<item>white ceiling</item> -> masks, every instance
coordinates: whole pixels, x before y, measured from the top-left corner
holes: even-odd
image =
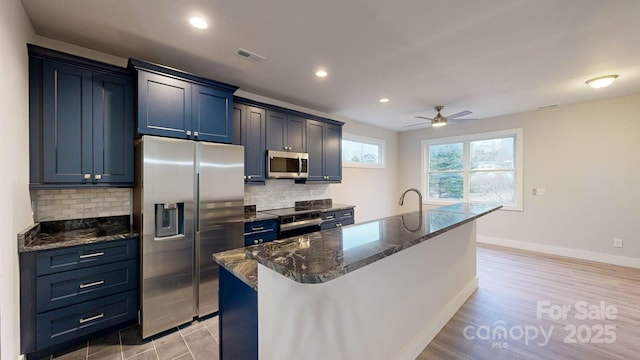
[[[415,0],[393,1],[369,0],[252,0],[21,0],[36,31],[40,35],[126,58],[131,57],[164,64],[206,77],[240,86],[245,91],[396,130],[403,130],[403,126],[416,123],[415,115],[434,116],[434,105],[445,105],[444,115],[470,109],[476,119],[532,110],[545,105],[559,105],[638,93],[640,89],[640,0]],[[621,76],[610,88],[595,90],[585,85],[586,79],[612,73]],[[238,56],[234,52],[241,47],[265,56],[267,60],[257,65]],[[208,30],[195,30],[186,21],[196,13],[210,21]],[[324,79],[315,78],[314,73],[317,67],[325,67],[330,75]],[[385,104],[377,103],[382,96],[392,100]]]

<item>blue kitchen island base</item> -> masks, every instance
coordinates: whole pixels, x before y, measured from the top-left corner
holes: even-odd
[[[258,303],[257,292],[221,266],[219,272],[219,319],[220,359],[241,359],[245,360],[258,359]]]
[[[234,277],[239,290],[221,283],[220,294],[230,302],[229,308],[220,308],[221,343],[238,343],[244,334],[251,338],[243,345],[255,348],[255,333],[246,328],[253,326],[257,331],[257,354],[261,360],[298,359],[415,359],[478,287],[476,272],[476,219],[502,207],[488,204],[457,204],[423,212],[409,213],[360,224],[310,234],[213,255],[224,270],[227,280]],[[222,350],[222,360],[236,358]]]

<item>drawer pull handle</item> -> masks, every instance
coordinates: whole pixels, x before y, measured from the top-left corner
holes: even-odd
[[[350,217],[353,215],[350,213],[346,213],[348,214],[343,214],[343,217]]]
[[[328,216],[327,215],[326,220],[334,220],[335,218],[335,216],[331,215],[333,216]]]
[[[264,230],[264,227],[251,227],[251,230],[254,231],[259,231]]]
[[[79,323],[82,324],[91,321],[99,319],[103,317],[104,317],[104,313],[100,313],[100,314],[87,318],[83,318],[79,319]]]
[[[103,280],[99,280],[101,281],[91,282],[93,283],[81,284],[79,285],[80,289],[88,288],[91,287],[104,284],[106,282]]]
[[[98,253],[85,254],[80,256],[80,259],[92,258],[93,257],[103,256],[104,254],[104,252],[96,252]]]

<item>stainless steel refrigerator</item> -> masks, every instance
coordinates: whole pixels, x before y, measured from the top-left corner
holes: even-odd
[[[218,267],[211,257],[213,253],[244,246],[243,232],[244,202],[244,150],[242,146],[209,143],[149,136],[144,136],[136,144],[136,186],[134,190],[134,226],[140,234],[141,240],[140,298],[141,312],[140,316],[142,336],[146,338],[197,318],[218,311]]]

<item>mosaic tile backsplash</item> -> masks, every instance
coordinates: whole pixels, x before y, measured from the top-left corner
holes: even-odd
[[[296,201],[312,200],[330,198],[330,184],[295,184],[294,180],[278,179],[267,179],[265,185],[245,185],[245,192],[244,199],[245,205],[255,205],[257,211],[290,207],[294,207]]]

